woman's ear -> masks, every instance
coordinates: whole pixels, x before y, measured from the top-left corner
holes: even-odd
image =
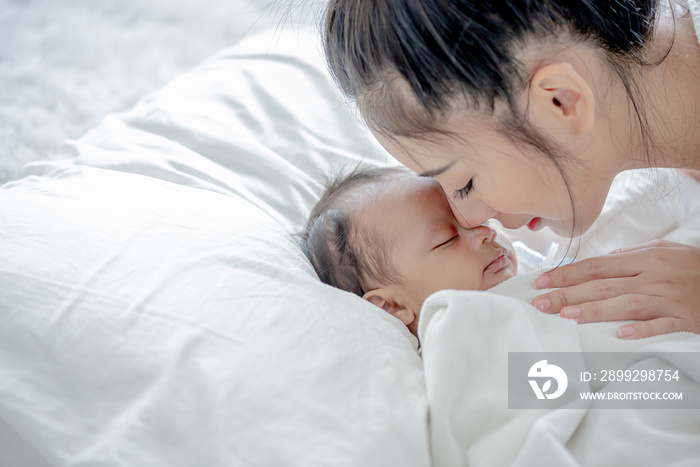
[[[595,122],[595,101],[591,86],[577,71],[570,63],[556,63],[540,67],[532,78],[529,89],[530,95],[529,109],[530,121],[539,127],[551,130],[561,129],[577,136],[585,135],[591,131]]]
[[[400,303],[400,299],[397,300],[394,294],[386,288],[381,287],[365,293],[362,298],[377,306],[402,321],[407,326],[411,325],[415,320],[416,316],[411,309]]]

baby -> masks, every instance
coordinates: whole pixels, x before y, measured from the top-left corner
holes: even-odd
[[[514,276],[517,268],[517,259],[511,242],[501,233],[484,224],[465,230],[455,219],[444,191],[436,180],[418,175],[402,167],[358,170],[331,183],[313,210],[302,236],[302,247],[321,280],[325,283],[356,294],[398,318],[416,335],[421,305],[430,294],[443,289],[486,290]]]

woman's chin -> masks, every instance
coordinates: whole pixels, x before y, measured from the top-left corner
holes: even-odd
[[[590,224],[585,226],[586,228],[585,230],[581,230],[581,226],[577,225],[575,231],[570,222],[554,221],[556,222],[546,221],[542,219],[539,225],[540,229],[547,227],[553,232],[557,235],[566,238],[574,238],[579,236],[583,234],[590,226]]]

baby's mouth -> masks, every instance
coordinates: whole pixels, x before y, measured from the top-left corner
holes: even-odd
[[[493,260],[487,266],[484,271],[491,270],[495,270],[497,271],[503,268],[511,262],[507,254],[507,252],[504,248],[500,248],[497,252]]]

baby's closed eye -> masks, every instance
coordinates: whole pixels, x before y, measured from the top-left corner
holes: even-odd
[[[433,248],[433,250],[449,246],[455,243],[458,237],[457,233],[445,241],[437,245]]]

